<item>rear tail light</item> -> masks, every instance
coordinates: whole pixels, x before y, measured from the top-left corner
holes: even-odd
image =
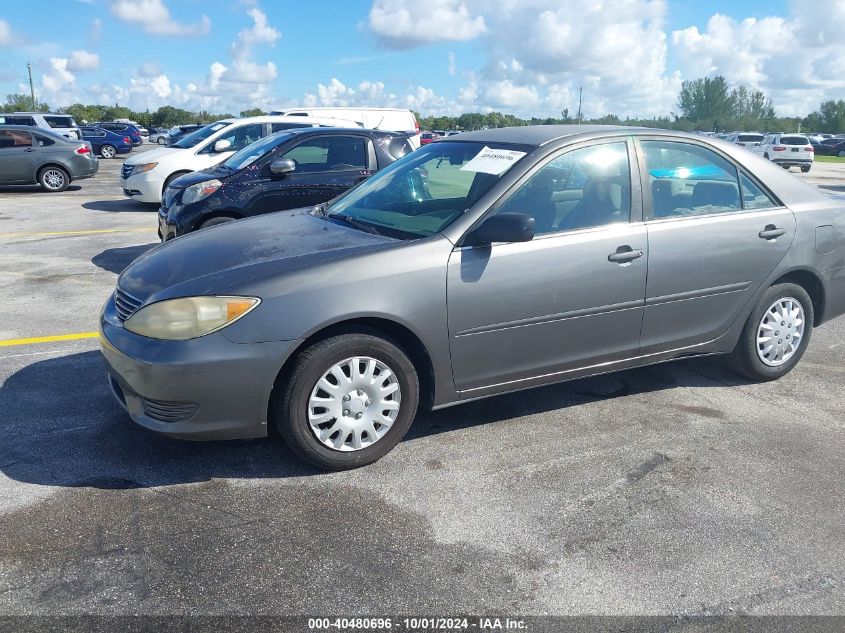
[[[131,142],[130,138],[129,137],[125,137],[124,136],[123,141],[126,144],[130,144]]]
[[[87,146],[81,146],[75,150],[75,154],[81,155],[90,154],[91,152],[90,148]]]
[[[414,120],[414,126],[416,134],[419,134],[420,132],[420,127],[418,121],[417,121],[415,116],[413,116]]]
[[[808,146],[808,147],[804,149],[809,152],[814,152],[814,147],[812,146]]]
[[[775,146],[771,149],[773,149],[773,151],[785,151],[786,149],[786,147],[782,146]]]

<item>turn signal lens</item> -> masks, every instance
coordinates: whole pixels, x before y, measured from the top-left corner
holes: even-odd
[[[151,304],[140,309],[125,322],[124,327],[131,332],[151,338],[169,340],[186,340],[206,335],[229,325],[248,313],[260,303],[260,299],[248,297],[227,297],[201,296],[166,300]]]

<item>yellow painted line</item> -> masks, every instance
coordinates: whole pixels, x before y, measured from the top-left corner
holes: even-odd
[[[16,346],[63,341],[99,338],[99,332],[86,332],[80,333],[37,337],[0,340],[0,347]]]
[[[114,229],[87,230],[71,231],[59,231],[37,232],[0,233],[0,237],[18,237],[64,235],[85,235],[130,232],[155,232],[155,227],[150,228]]]

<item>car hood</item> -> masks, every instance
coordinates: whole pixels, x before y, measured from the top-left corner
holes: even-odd
[[[125,164],[131,165],[142,164],[159,161],[177,153],[185,151],[185,150],[178,148],[163,147],[140,153],[125,160]]]
[[[392,238],[366,233],[353,228],[335,224],[310,214],[306,208],[269,214],[249,219],[234,221],[188,234],[154,248],[135,260],[119,277],[117,286],[143,302],[179,297],[220,293],[259,278],[315,266],[331,260],[390,247],[402,242]]]

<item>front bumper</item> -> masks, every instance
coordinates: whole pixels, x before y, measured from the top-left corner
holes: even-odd
[[[133,175],[128,178],[120,177],[120,185],[125,196],[135,199],[141,202],[152,203],[159,203],[161,198],[163,179],[153,170],[139,174]]]
[[[117,401],[137,424],[153,431],[177,438],[199,440],[242,439],[267,436],[268,408],[273,385],[284,361],[296,345],[297,341],[285,341],[243,344],[233,343],[220,332],[187,341],[162,341],[139,336],[124,329],[117,319],[113,296],[107,303],[100,320],[100,343],[107,366],[110,385]]]

